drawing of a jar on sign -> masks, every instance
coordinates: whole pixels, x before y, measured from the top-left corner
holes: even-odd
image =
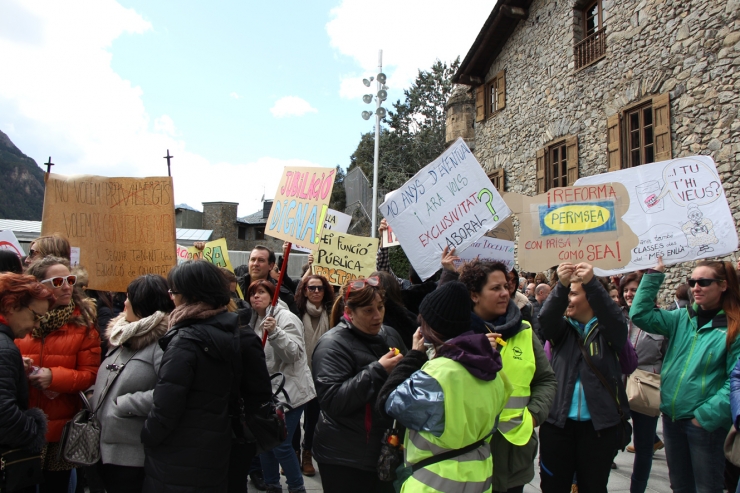
[[[659,198],[661,190],[659,182],[656,180],[651,180],[635,187],[638,201],[644,212],[649,213],[653,213],[662,212],[664,209],[664,201]]]

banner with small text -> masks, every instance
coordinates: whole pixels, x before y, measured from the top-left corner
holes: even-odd
[[[72,245],[80,248],[80,264],[88,270],[90,289],[107,291],[124,292],[130,282],[141,275],[151,273],[165,276],[176,263],[176,236],[173,186],[171,177],[151,177],[143,178],[84,175],[69,177],[52,173],[47,175],[42,218],[42,235],[58,233],[67,238]]]

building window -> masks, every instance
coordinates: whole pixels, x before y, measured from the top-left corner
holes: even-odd
[[[607,146],[609,171],[614,171],[625,168],[633,167],[658,161],[668,160],[672,158],[670,123],[670,100],[667,92],[647,99],[625,108],[620,112],[608,118],[607,123]]]
[[[255,240],[264,240],[265,238],[264,228],[255,228]]]
[[[569,136],[564,139],[556,141],[537,151],[536,159],[537,181],[537,193],[543,193],[552,188],[561,187],[572,186],[578,178],[578,145],[577,136]]]
[[[486,119],[505,108],[506,100],[506,82],[505,71],[501,71],[485,84],[476,88],[476,121],[479,122]]]
[[[247,229],[246,226],[238,226],[237,238],[241,240],[245,240],[246,238],[246,233]]]
[[[575,38],[577,41],[574,47],[575,63],[575,69],[578,70],[589,65],[594,63],[604,57],[606,52],[606,41],[605,28],[603,22],[602,0],[597,0],[588,3],[584,9],[576,12],[581,19],[578,24]]]
[[[505,170],[502,168],[496,169],[487,175],[496,189],[500,193],[505,191]]]

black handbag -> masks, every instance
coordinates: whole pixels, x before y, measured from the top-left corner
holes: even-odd
[[[42,463],[41,456],[39,452],[34,453],[23,449],[0,449],[0,492],[13,492],[43,482]]]
[[[632,427],[622,408],[616,395],[611,387],[607,382],[603,375],[593,364],[584,345],[583,341],[580,337],[576,336],[580,350],[584,359],[590,368],[610,394],[616,405],[621,422],[621,432],[619,448],[623,451],[631,441],[632,437]]]
[[[394,420],[392,427],[386,430],[383,435],[381,442],[381,448],[378,460],[377,467],[378,476],[381,481],[393,481],[397,479],[396,471],[399,466],[403,464],[403,432],[397,426],[397,420]]]
[[[257,412],[247,414],[245,411],[243,398],[239,397],[239,419],[243,438],[246,442],[255,445],[257,454],[272,450],[285,441],[288,435],[285,413],[293,409],[289,403],[289,397],[284,388],[285,382],[285,376],[281,373],[276,373],[270,376],[271,381],[276,378],[282,379],[277,389],[273,394],[272,399],[261,406]],[[278,396],[282,393],[285,399],[281,401]]]

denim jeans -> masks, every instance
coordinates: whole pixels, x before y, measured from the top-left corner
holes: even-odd
[[[654,445],[656,437],[656,430],[659,417],[654,417],[633,411],[631,412],[633,428],[633,445],[635,449],[635,455],[633,465],[633,470],[631,478],[630,493],[644,493],[646,489],[652,465]]]
[[[282,466],[285,473],[288,485],[290,491],[304,491],[304,485],[303,477],[298,459],[292,446],[292,438],[295,431],[300,422],[301,415],[305,407],[305,403],[286,413],[286,422],[288,434],[285,441],[273,450],[264,453],[260,455],[265,482],[269,485],[280,486],[280,478],[279,467]]]
[[[723,476],[725,459],[723,449],[724,441],[728,431],[722,428],[709,432],[692,424],[690,419],[673,421],[663,414],[663,432],[670,483],[673,493],[722,493],[724,488]]]

